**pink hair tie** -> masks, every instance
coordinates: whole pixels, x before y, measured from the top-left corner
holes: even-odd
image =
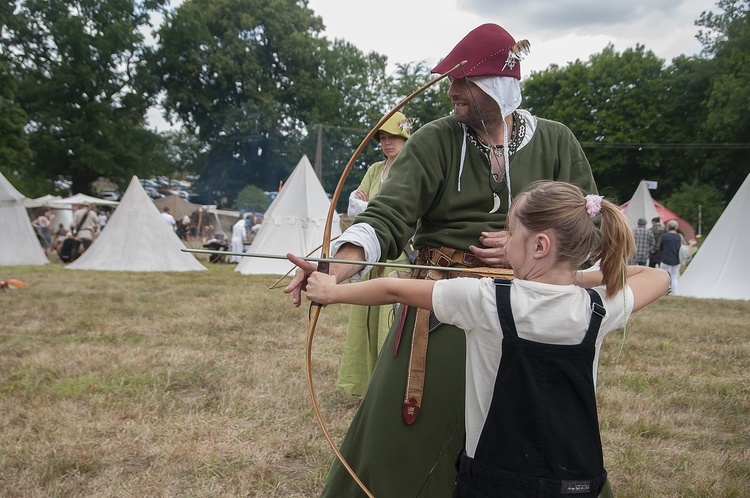
[[[585,197],[586,211],[591,218],[593,218],[599,214],[600,214],[602,201],[604,197],[594,194],[590,194]]]

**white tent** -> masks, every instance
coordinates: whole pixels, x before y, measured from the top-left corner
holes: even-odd
[[[750,300],[750,265],[745,251],[750,247],[750,234],[745,221],[750,210],[750,175],[748,175],[740,188],[724,211],[681,277],[679,283],[678,295],[692,297],[743,300]]]
[[[660,218],[663,225],[670,220],[675,220],[678,224],[678,229],[688,241],[695,239],[695,231],[690,223],[654,200],[651,196],[646,181],[641,181],[632,198],[627,202],[620,206],[621,211],[626,215],[630,223],[631,227],[635,227],[639,218],[643,218],[646,220],[648,229],[652,226],[652,219],[656,217]]]
[[[57,201],[62,200],[62,197],[49,194],[33,199],[25,198],[23,202],[25,207],[29,209],[39,208],[45,206],[53,207],[54,206],[58,206]]]
[[[288,253],[305,256],[321,244],[327,216],[330,205],[330,201],[314,172],[308,157],[304,155],[266,212],[260,229],[247,253],[284,255]],[[235,270],[243,274],[284,274],[294,267],[289,261],[244,257]],[[339,215],[335,213],[332,230],[332,236],[337,236],[341,233]],[[319,249],[311,255],[320,256]]]
[[[23,202],[25,198],[0,172],[0,266],[21,265],[41,265],[49,262],[31,224]]]
[[[189,271],[207,269],[191,254],[180,251],[186,247],[171,228],[166,224],[159,211],[143,188],[138,178],[134,176],[131,181],[117,208],[112,215],[106,227],[92,244],[88,250],[66,268],[86,270],[137,271]]]
[[[116,206],[120,203],[117,201],[113,201],[97,198],[85,194],[79,193],[72,196],[58,200],[54,204],[80,205],[82,205],[85,201],[93,205],[106,206]]]
[[[638,186],[631,199],[624,205],[626,207],[622,211],[629,220],[631,227],[635,227],[639,218],[644,218],[647,222],[647,227],[652,227],[652,219],[659,216],[652,197],[651,198],[646,181],[641,181]]]

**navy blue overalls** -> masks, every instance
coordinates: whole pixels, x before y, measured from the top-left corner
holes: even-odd
[[[606,480],[598,422],[592,369],[595,356],[595,344],[602,318],[606,314],[600,295],[589,289],[593,313],[584,339],[579,345],[563,345],[539,343],[519,338],[510,305],[510,280],[495,278],[498,313],[503,333],[502,354],[490,408],[474,457],[461,456],[454,498],[479,497],[525,498],[532,497],[597,497]]]

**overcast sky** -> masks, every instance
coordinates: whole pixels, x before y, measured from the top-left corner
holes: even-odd
[[[517,40],[528,39],[531,44],[531,52],[521,64],[523,77],[534,71],[543,70],[553,63],[563,66],[577,59],[586,60],[591,54],[600,52],[610,41],[619,53],[640,43],[668,63],[676,56],[697,54],[702,49],[695,37],[699,28],[693,24],[703,11],[721,12],[712,0],[534,0],[510,2],[502,0],[309,0],[309,7],[322,18],[326,28],[325,35],[330,39],[338,38],[347,40],[365,52],[374,51],[387,55],[390,65],[424,60],[432,66],[448,53],[459,40],[475,27],[487,22],[500,24]]]

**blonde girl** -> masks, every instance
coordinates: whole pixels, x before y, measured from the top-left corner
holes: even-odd
[[[433,311],[439,321],[456,325],[466,332],[466,435],[454,497],[483,496],[526,496],[541,491],[540,496],[598,497],[606,482],[596,410],[595,393],[598,357],[602,341],[608,332],[623,326],[629,315],[664,295],[669,285],[669,275],[661,269],[626,265],[634,244],[633,233],[617,206],[597,195],[584,196],[576,186],[562,182],[536,182],[514,198],[508,217],[509,238],[505,248],[515,280],[461,278],[436,281],[387,278],[361,283],[337,285],[334,277],[314,272],[307,281],[307,297],[317,303],[383,304],[399,302]],[[599,260],[599,271],[577,271],[588,259]],[[290,260],[310,273],[315,267],[290,255]],[[594,223],[600,216],[601,232]]]

